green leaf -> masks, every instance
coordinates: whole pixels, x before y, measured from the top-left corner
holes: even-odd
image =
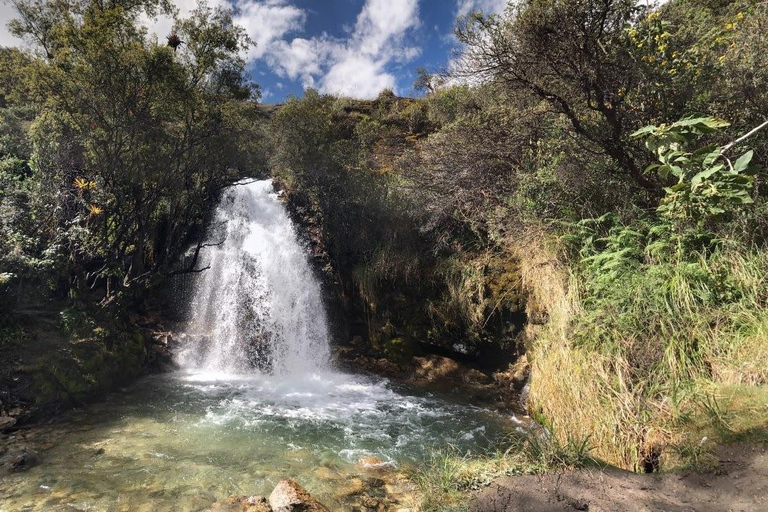
[[[702,165],[706,167],[712,165],[717,159],[721,154],[722,148],[718,147],[710,152],[704,159]]]
[[[747,169],[755,151],[750,150],[742,155],[741,157],[737,159],[733,166],[733,172],[737,173],[741,173]]]
[[[695,186],[705,179],[709,179],[712,175],[718,171],[718,167],[711,167],[696,174],[691,180],[691,184]]]
[[[655,125],[648,125],[634,132],[630,135],[630,137],[635,138],[639,138],[639,137],[653,133],[658,129]]]

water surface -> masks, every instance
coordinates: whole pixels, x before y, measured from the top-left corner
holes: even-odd
[[[280,478],[293,477],[333,510],[349,510],[356,498],[345,496],[358,480],[384,476],[395,499],[407,502],[407,484],[397,488],[397,471],[450,444],[463,451],[478,451],[497,441],[514,427],[508,419],[496,413],[395,387],[380,379],[332,372],[288,380],[257,375],[238,376],[193,372],[148,377],[101,403],[73,412],[51,425],[39,427],[10,441],[12,446],[28,445],[38,451],[42,462],[25,473],[0,475],[0,510],[205,510],[233,495],[269,494]],[[395,468],[376,472],[359,468],[358,460],[369,455],[391,463]]]

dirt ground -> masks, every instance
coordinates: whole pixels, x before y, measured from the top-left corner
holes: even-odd
[[[768,444],[735,444],[722,447],[718,453],[720,464],[717,474],[682,473],[676,474],[640,475],[613,469],[589,469],[559,474],[512,477],[501,479],[474,496],[470,511],[477,512],[570,512],[575,510],[599,512],[768,512]]]

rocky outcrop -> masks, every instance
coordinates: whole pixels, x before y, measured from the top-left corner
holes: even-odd
[[[269,500],[269,504],[273,512],[330,512],[327,508],[310,496],[306,490],[293,480],[285,479],[280,481],[270,495]]]
[[[496,372],[492,376],[466,363],[447,357],[433,354],[422,356],[415,356],[406,361],[396,363],[384,357],[378,357],[362,346],[360,341],[353,339],[352,343],[334,347],[334,355],[337,363],[342,367],[347,367],[358,371],[362,369],[377,375],[418,387],[441,392],[460,393],[477,405],[494,408],[500,411],[520,413],[525,411],[525,406],[518,406],[520,393],[528,375],[528,365],[523,357],[520,364],[511,365],[508,369]]]

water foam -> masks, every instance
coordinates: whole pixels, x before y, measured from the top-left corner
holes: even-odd
[[[298,240],[295,228],[283,206],[274,192],[271,180],[238,183],[226,190],[215,212],[206,243],[200,255],[202,265],[209,267],[196,281],[191,307],[188,333],[195,335],[179,358],[184,368],[227,374],[247,373],[255,370],[282,376],[311,374],[327,367],[329,358],[327,322],[322,300],[320,285],[309,264],[305,249]]]

